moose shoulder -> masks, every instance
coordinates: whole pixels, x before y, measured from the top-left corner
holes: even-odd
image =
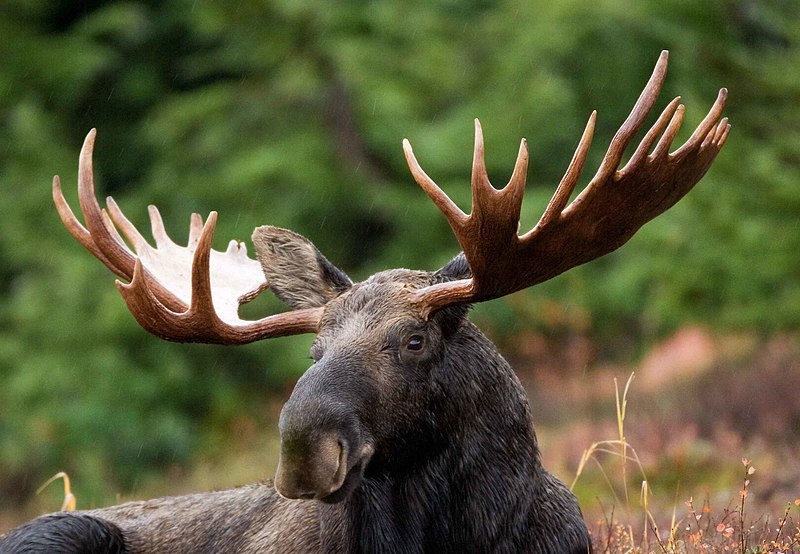
[[[297,384],[280,415],[281,453],[274,484],[263,483],[231,490],[128,503],[104,509],[51,514],[21,525],[0,539],[0,551],[5,552],[367,552],[475,552],[582,553],[592,548],[575,496],[543,467],[526,396],[513,371],[488,339],[466,318],[469,303],[491,300],[531,286],[620,247],[642,225],[677,202],[704,175],[727,138],[730,127],[722,116],[726,95],[724,88],[707,116],[684,145],[669,152],[684,114],[677,98],[668,105],[621,170],[622,155],[654,105],[666,73],[666,51],[629,116],[615,136],[597,172],[585,189],[569,203],[590,146],[596,114],[592,114],[574,157],[538,224],[520,237],[517,232],[527,166],[527,146],[523,140],[511,180],[502,190],[493,189],[486,175],[481,127],[476,121],[472,212],[466,216],[421,169],[407,141],[403,146],[413,177],[446,217],[463,251],[437,272],[388,269],[356,284],[322,255],[307,239],[290,231],[268,226],[257,228],[252,237],[258,260],[252,260],[235,240],[225,253],[210,249],[217,214],[192,217],[188,246],[178,246],[167,237],[156,209],[151,209],[156,248],[149,245],[110,199],[107,213],[95,201],[91,160],[95,132],[88,135],[80,157],[79,194],[85,227],[74,217],[54,179],[54,201],[68,230],[93,254],[128,283],[116,283],[135,318],[145,329],[167,340],[236,344],[293,333],[316,332],[311,354],[314,362]],[[268,287],[293,310],[254,321],[239,320],[238,306]]]

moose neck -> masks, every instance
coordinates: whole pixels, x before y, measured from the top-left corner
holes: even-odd
[[[323,543],[347,545],[345,552],[380,552],[388,548],[395,553],[401,544],[403,552],[437,552],[492,551],[503,545],[512,551],[524,551],[537,541],[529,536],[532,529],[543,537],[552,534],[564,536],[563,522],[538,521],[543,495],[563,486],[542,468],[525,393],[512,370],[490,342],[472,325],[466,322],[454,337],[445,360],[431,375],[433,393],[425,419],[431,423],[403,445],[397,456],[378,458],[370,464],[360,487],[343,504],[323,506],[321,511]],[[580,514],[576,504],[568,515]],[[565,488],[567,505],[572,496]],[[544,547],[533,552],[555,551]]]

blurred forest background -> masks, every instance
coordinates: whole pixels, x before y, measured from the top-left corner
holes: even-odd
[[[276,413],[306,366],[310,335],[233,348],[165,343],[145,333],[128,313],[113,284],[113,275],[65,233],[51,202],[50,182],[56,172],[74,206],[78,151],[89,128],[98,128],[94,168],[100,195],[112,194],[135,224],[147,229],[146,204],[158,204],[174,239],[186,240],[190,212],[220,211],[216,248],[233,238],[246,240],[255,226],[268,223],[299,231],[357,280],[388,266],[435,270],[459,250],[443,218],[414,183],[404,161],[400,140],[409,137],[424,168],[464,207],[468,206],[474,116],[484,123],[489,174],[497,185],[509,178],[521,136],[530,141],[531,161],[522,226],[533,226],[566,167],[592,108],[600,115],[584,184],[635,101],[663,48],[671,50],[669,75],[656,112],[679,93],[688,109],[680,144],[702,118],[722,86],[728,87],[732,134],[716,163],[697,188],[619,251],[535,288],[475,309],[472,317],[500,346],[529,388],[546,463],[568,484],[590,442],[615,437],[613,381],[638,370],[629,395],[628,438],[639,452],[652,485],[671,507],[676,498],[736,488],[743,455],[760,468],[761,500],[784,502],[800,496],[800,12],[795,0],[490,2],[486,0],[392,1],[245,0],[93,1],[4,0],[0,5],[0,436],[0,529],[61,505],[57,489],[36,497],[35,491],[52,473],[68,471],[83,509],[124,499],[235,485],[271,476],[275,466]],[[588,513],[599,496],[613,504],[613,496],[588,469],[576,489]],[[247,314],[275,308],[270,302],[257,302]]]

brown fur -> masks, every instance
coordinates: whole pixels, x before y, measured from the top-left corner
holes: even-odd
[[[467,307],[454,305],[425,319],[411,299],[415,290],[432,284],[463,277],[469,271],[461,256],[436,273],[404,270],[388,270],[340,291],[350,279],[326,260],[307,240],[291,232],[260,228],[256,248],[264,266],[300,272],[269,281],[274,292],[292,305],[325,306],[317,338],[310,352],[314,362],[299,381],[280,414],[281,454],[276,491],[270,482],[224,491],[133,502],[98,510],[45,516],[11,531],[0,543],[1,553],[46,552],[56,544],[61,552],[114,552],[144,554],[215,553],[425,553],[498,552],[540,554],[580,554],[589,548],[588,536],[576,499],[566,487],[543,468],[525,394],[513,371],[492,345],[467,319]],[[277,493],[293,497],[317,500],[288,500]]]
[[[279,496],[270,481],[235,489],[127,503],[109,508],[85,512],[114,523],[125,531],[126,545],[130,553],[166,553],[188,552],[199,553],[237,552],[242,554],[255,553],[309,553],[322,551],[318,535],[312,531],[319,526],[316,503],[307,502],[293,502]]]

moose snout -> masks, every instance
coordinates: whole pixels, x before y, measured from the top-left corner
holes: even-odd
[[[311,433],[304,436],[282,438],[280,459],[275,480],[276,490],[283,496],[290,499],[321,499],[341,488],[347,475],[348,467],[348,443],[333,432]]]
[[[360,484],[364,470],[374,451],[369,435],[361,426],[359,420],[346,404],[306,386],[308,380],[301,380],[283,409],[280,417],[281,449],[279,462],[274,484],[276,489],[282,496],[292,499],[316,499],[331,503],[342,501]]]

